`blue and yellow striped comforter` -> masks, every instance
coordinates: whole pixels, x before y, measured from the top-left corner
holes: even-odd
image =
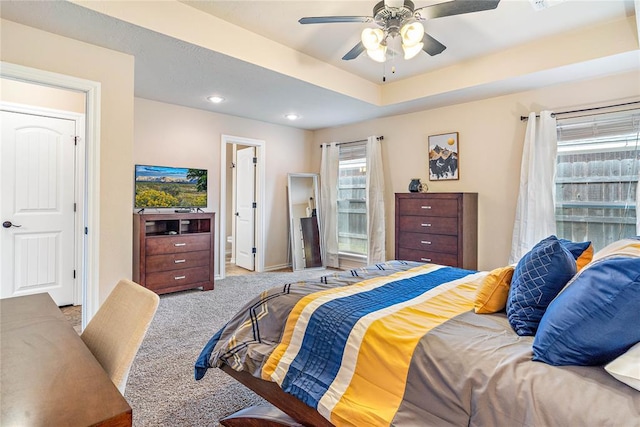
[[[436,326],[472,308],[478,277],[487,274],[443,266],[400,261],[392,261],[342,274],[324,277],[319,281],[290,284],[264,292],[248,305],[209,341],[196,364],[196,379],[202,378],[208,368],[227,364],[234,369],[248,371],[254,376],[278,383],[284,391],[295,396],[317,410],[335,425],[390,425],[404,395],[412,355],[421,338]]]

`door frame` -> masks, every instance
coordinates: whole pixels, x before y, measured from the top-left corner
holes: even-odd
[[[85,115],[80,113],[37,106],[0,101],[0,110],[14,113],[47,117],[56,119],[71,120],[75,122],[75,136],[81,137],[74,154],[74,190],[73,188],[74,202],[80,207],[84,206],[85,191],[84,184],[84,175],[85,165],[83,160],[85,153],[85,142],[82,136],[85,132]],[[73,305],[82,304],[82,287],[78,285],[84,275],[85,266],[83,264],[82,236],[84,224],[80,216],[76,211],[74,221],[74,267],[76,274],[73,284]]]
[[[226,236],[227,232],[226,227],[226,200],[227,144],[235,144],[256,147],[256,155],[257,159],[256,172],[256,201],[257,205],[255,215],[255,242],[256,248],[255,271],[260,272],[264,271],[264,232],[265,192],[265,141],[256,139],[226,135],[221,135],[220,176],[220,191],[218,239],[219,244],[218,257],[218,275],[216,278],[221,279],[226,276],[225,259]]]
[[[80,233],[76,236],[79,252],[78,257],[82,260],[83,272],[80,276],[80,291],[82,295],[82,328],[84,329],[99,307],[99,286],[100,280],[99,269],[100,221],[100,147],[101,83],[84,79],[6,62],[0,60],[0,76],[4,78],[69,90],[83,92],[86,100],[85,111],[85,133],[79,137],[84,138],[84,173],[79,181],[83,187],[81,193],[81,204],[78,209]]]

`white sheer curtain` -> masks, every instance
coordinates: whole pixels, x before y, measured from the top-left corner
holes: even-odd
[[[337,191],[339,171],[339,147],[336,143],[322,145],[322,154],[320,172],[320,190],[321,196],[320,200],[321,204],[320,215],[323,249],[322,257],[325,266],[339,268],[338,238]]]
[[[638,177],[638,182],[636,186],[636,235],[640,237],[640,172],[639,170]]]
[[[509,263],[515,263],[539,241],[548,236],[556,233],[555,204],[555,183],[557,144],[556,120],[551,111],[542,111],[538,119],[535,113],[529,114],[524,144],[521,167],[519,195],[516,210],[516,215],[513,232],[511,253]]]
[[[366,202],[367,211],[368,255],[367,264],[373,264],[386,261],[385,242],[385,216],[384,193],[384,180],[381,149],[381,144],[377,136],[370,136],[367,141],[366,153],[367,161],[366,175],[367,197],[367,204]]]
[[[636,170],[638,174],[638,181],[636,185],[636,202],[635,206],[636,218],[636,235],[640,237],[640,160],[636,162]],[[639,143],[640,139],[640,132],[636,132],[636,139],[635,148],[637,154],[640,149]]]

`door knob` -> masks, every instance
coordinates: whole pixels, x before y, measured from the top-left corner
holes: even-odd
[[[235,216],[240,216],[239,212],[237,212],[236,211]]]
[[[2,226],[5,228],[17,227],[21,227],[21,225],[16,225],[11,223],[13,222],[10,221],[6,221],[2,223]]]

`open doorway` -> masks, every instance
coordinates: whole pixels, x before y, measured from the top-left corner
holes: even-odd
[[[223,278],[227,275],[240,275],[264,271],[264,169],[264,141],[226,135],[222,135],[221,154],[221,188],[219,238],[219,278]]]

